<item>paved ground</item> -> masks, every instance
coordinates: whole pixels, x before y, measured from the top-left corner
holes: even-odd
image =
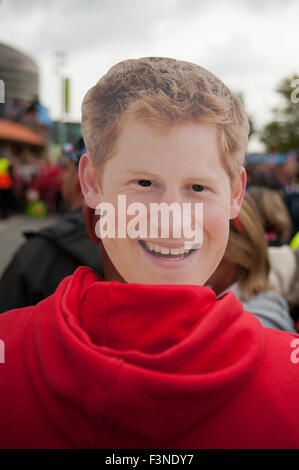
[[[40,219],[36,218],[36,219],[28,217],[24,215],[13,215],[8,219],[0,220],[0,276],[13,255],[17,249],[25,240],[21,233],[28,230],[37,231],[42,228],[51,225],[57,221],[59,216],[53,215],[49,215],[46,217]]]

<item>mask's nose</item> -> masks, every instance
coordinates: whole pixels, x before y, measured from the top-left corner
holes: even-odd
[[[157,238],[174,239],[185,242],[185,248],[191,248],[195,244],[197,248],[201,246],[203,239],[203,203],[197,202],[186,202],[178,195],[170,197],[167,195],[160,199],[159,203],[151,203],[147,217],[147,223],[150,240]]]

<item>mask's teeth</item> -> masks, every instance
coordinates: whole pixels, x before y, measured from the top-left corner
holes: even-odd
[[[202,246],[198,243],[188,242],[188,241],[184,243],[184,247],[185,251],[190,251],[192,248],[193,250],[197,249],[201,247]]]
[[[181,248],[170,248],[162,246],[156,245],[155,243],[149,242],[143,240],[142,242],[144,246],[148,251],[152,251],[156,253],[159,253],[166,256],[168,255],[177,256],[184,255],[188,254],[190,250],[193,250],[198,248],[201,246],[198,244],[193,244],[190,242],[185,242],[185,246]]]
[[[151,251],[162,254],[163,255],[171,255],[176,256],[185,254],[189,252],[191,248],[183,248],[185,247],[179,248],[174,248],[162,247],[151,242],[143,241],[143,243],[148,250]]]

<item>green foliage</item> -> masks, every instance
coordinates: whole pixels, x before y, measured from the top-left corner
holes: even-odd
[[[273,121],[264,126],[260,134],[260,139],[266,146],[268,152],[286,152],[294,150],[299,150],[299,83],[294,81],[299,79],[299,74],[295,74],[281,81],[276,90],[279,94],[282,102],[280,106],[274,109],[274,117]]]

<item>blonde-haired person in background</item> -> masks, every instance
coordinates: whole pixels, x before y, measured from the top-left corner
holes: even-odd
[[[297,323],[299,316],[299,291],[298,287],[299,271],[299,249],[292,249],[289,243],[292,232],[292,222],[286,206],[279,192],[260,186],[253,186],[249,188],[248,192],[255,201],[261,217],[266,235],[266,239],[268,243],[268,251],[270,266],[269,281],[281,295],[285,298],[288,303],[292,318]]]
[[[292,332],[295,332],[293,321],[289,313],[289,309],[286,301],[273,287],[269,278],[270,267],[263,224],[254,200],[250,195],[246,192],[238,217],[230,221],[230,231],[228,245],[224,256],[217,269],[206,284],[213,289],[218,297],[229,291],[233,291],[242,303],[245,310],[254,314],[264,326]]]

